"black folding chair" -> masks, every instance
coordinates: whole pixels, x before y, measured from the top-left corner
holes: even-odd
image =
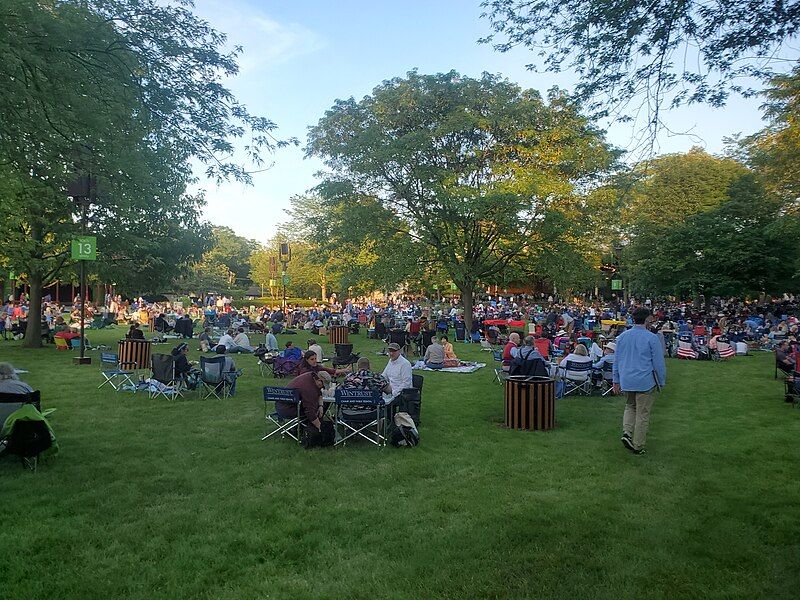
[[[405,355],[408,355],[410,351],[410,346],[408,333],[404,331],[400,330],[392,330],[389,335],[389,343],[394,343],[399,345]]]
[[[266,422],[274,425],[274,429],[261,438],[263,441],[278,433],[281,437],[288,436],[298,442],[300,441],[301,427],[305,424],[305,420],[302,416],[299,392],[297,389],[273,386],[265,386],[263,389],[263,395],[265,403],[265,418]],[[285,403],[294,405],[296,408],[296,416],[288,418],[281,416],[277,410],[277,406],[274,406],[274,410],[270,413],[269,406],[270,402],[274,403],[279,401]]]
[[[39,454],[51,446],[52,441],[45,425],[40,422],[30,421],[18,421],[6,439],[0,438],[0,455],[3,449],[9,453],[18,456],[22,462],[23,466],[35,471],[37,467]],[[9,393],[0,393],[0,431],[9,416],[26,404],[31,404],[41,413],[40,391],[36,390],[25,394]]]
[[[228,396],[227,379],[224,372],[226,360],[224,356],[218,356],[210,357],[200,356],[200,382],[201,384],[200,391],[205,394],[202,399],[207,399],[213,396],[219,400]]]
[[[379,447],[385,446],[387,438],[386,432],[387,420],[387,406],[380,391],[364,389],[336,388],[334,399],[336,407],[336,426],[342,428],[335,444],[343,444],[352,437],[358,436]]]
[[[351,366],[355,365],[360,357],[360,354],[352,354],[353,344],[334,344],[335,351],[335,355],[332,360],[332,364],[334,368],[341,366]]]
[[[151,379],[155,380],[157,384],[150,384],[149,394],[150,398],[155,398],[159,396],[163,396],[167,399],[175,399],[176,396],[183,396],[182,383],[180,379],[175,376],[175,358],[170,354],[153,354],[151,358]]]

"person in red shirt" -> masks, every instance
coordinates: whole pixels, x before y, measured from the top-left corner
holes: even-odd
[[[502,367],[505,371],[509,370],[512,361],[520,344],[520,337],[518,333],[514,332],[510,334],[509,339],[503,350],[502,359]]]

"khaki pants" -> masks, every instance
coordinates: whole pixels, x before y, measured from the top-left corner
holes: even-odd
[[[623,420],[623,429],[625,433],[631,436],[634,447],[638,450],[644,447],[648,429],[651,408],[655,398],[654,395],[655,387],[646,392],[625,392],[627,397]]]

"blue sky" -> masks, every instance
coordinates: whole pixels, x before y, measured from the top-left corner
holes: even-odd
[[[240,75],[226,83],[253,113],[269,117],[279,125],[278,137],[298,137],[302,147],[279,150],[268,159],[271,168],[254,176],[254,185],[201,183],[207,194],[206,218],[214,224],[229,226],[241,235],[264,242],[274,234],[291,196],[304,192],[318,183],[313,174],[323,166],[318,161],[302,158],[307,128],[316,123],[337,98],[363,97],[384,79],[401,76],[415,67],[422,73],[446,72],[452,69],[473,77],[485,71],[500,74],[524,87],[546,90],[554,85],[570,90],[576,79],[568,73],[548,74],[528,72],[524,66],[536,59],[531,53],[521,49],[502,54],[476,41],[489,33],[488,22],[480,17],[479,0],[406,0],[402,2],[347,0],[328,1],[316,0],[196,0],[196,13],[229,37],[229,43],[243,46]],[[734,99],[723,109],[696,106],[672,111],[664,119],[670,129],[682,135],[660,134],[658,141],[660,153],[684,151],[697,144],[714,153],[723,148],[723,138],[736,133],[750,134],[762,126],[758,99]],[[631,149],[632,126],[616,124],[607,126],[607,138],[618,147]]]

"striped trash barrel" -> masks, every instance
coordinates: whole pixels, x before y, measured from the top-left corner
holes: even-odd
[[[345,344],[349,343],[349,329],[346,325],[344,326],[333,326],[329,328],[328,333],[328,340],[330,344]]]
[[[549,430],[555,427],[555,381],[549,378],[535,377],[511,376],[505,382],[505,426],[512,429],[539,430]]]
[[[119,360],[120,364],[131,364],[135,363],[135,369],[150,369],[151,346],[151,342],[146,340],[125,339],[119,341],[118,350]]]

